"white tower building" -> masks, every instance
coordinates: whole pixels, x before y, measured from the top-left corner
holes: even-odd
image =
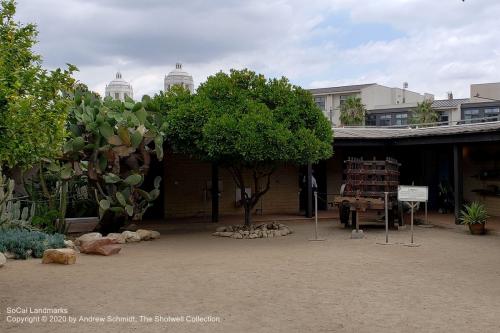
[[[116,72],[116,78],[106,85],[105,92],[105,97],[111,97],[116,100],[124,101],[127,96],[133,99],[133,90],[131,85],[127,81],[123,80],[120,72]]]
[[[169,73],[169,74],[165,76],[164,83],[164,92],[168,91],[175,85],[180,85],[188,89],[192,94],[194,91],[194,85],[192,76],[188,73],[182,70],[182,63],[176,63],[176,68]]]

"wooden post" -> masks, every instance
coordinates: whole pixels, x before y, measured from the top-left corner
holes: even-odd
[[[313,215],[313,203],[312,182],[312,165],[310,162],[307,166],[306,181],[306,217],[311,218]]]
[[[462,145],[458,144],[454,144],[453,149],[454,173],[454,196],[455,208],[454,206],[455,223],[458,224],[460,223],[459,219],[461,210],[463,205],[463,173],[462,168],[463,158],[462,149]]]
[[[218,222],[219,216],[219,168],[217,164],[216,163],[212,163],[212,175],[211,184],[212,182],[211,191],[211,200],[212,204],[211,217],[211,221],[214,223]]]

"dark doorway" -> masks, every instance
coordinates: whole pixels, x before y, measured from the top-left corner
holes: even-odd
[[[327,184],[326,161],[321,161],[317,164],[313,164],[313,177],[316,179],[318,196],[318,210],[327,210]],[[300,201],[300,210],[305,211],[307,203],[306,186],[307,167],[305,165],[299,169],[299,175]]]

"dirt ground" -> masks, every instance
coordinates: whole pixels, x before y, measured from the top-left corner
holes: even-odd
[[[500,236],[472,236],[460,230],[416,227],[415,240],[421,247],[407,247],[400,244],[386,246],[375,244],[384,240],[383,229],[366,229],[366,239],[351,241],[349,231],[327,222],[320,223],[320,235],[328,239],[322,242],[309,242],[314,227],[310,222],[288,223],[296,232],[292,235],[275,239],[239,240],[213,237],[205,226],[164,230],[161,240],[125,245],[121,253],[112,257],[80,255],[73,266],[42,265],[40,260],[10,261],[0,271],[0,332],[300,332],[500,332]],[[13,318],[42,317],[38,314],[7,314],[18,308],[66,308],[68,313],[51,318],[66,322],[70,316],[76,318],[77,323],[12,323]],[[390,242],[409,242],[409,231],[390,231]],[[105,323],[81,323],[85,316],[104,317]],[[184,322],[165,322],[169,317],[184,316]],[[197,316],[216,322],[196,322]],[[136,322],[118,321],[128,316]],[[141,320],[141,315],[150,318]]]

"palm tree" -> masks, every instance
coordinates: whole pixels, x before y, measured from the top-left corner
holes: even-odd
[[[345,101],[340,107],[340,120],[343,125],[363,125],[365,117],[366,111],[365,105],[361,101],[360,97],[353,96],[349,96]]]
[[[423,124],[434,123],[438,121],[439,116],[437,112],[432,108],[432,101],[426,100],[420,103],[417,103],[417,107],[413,111],[412,123],[417,124]]]

